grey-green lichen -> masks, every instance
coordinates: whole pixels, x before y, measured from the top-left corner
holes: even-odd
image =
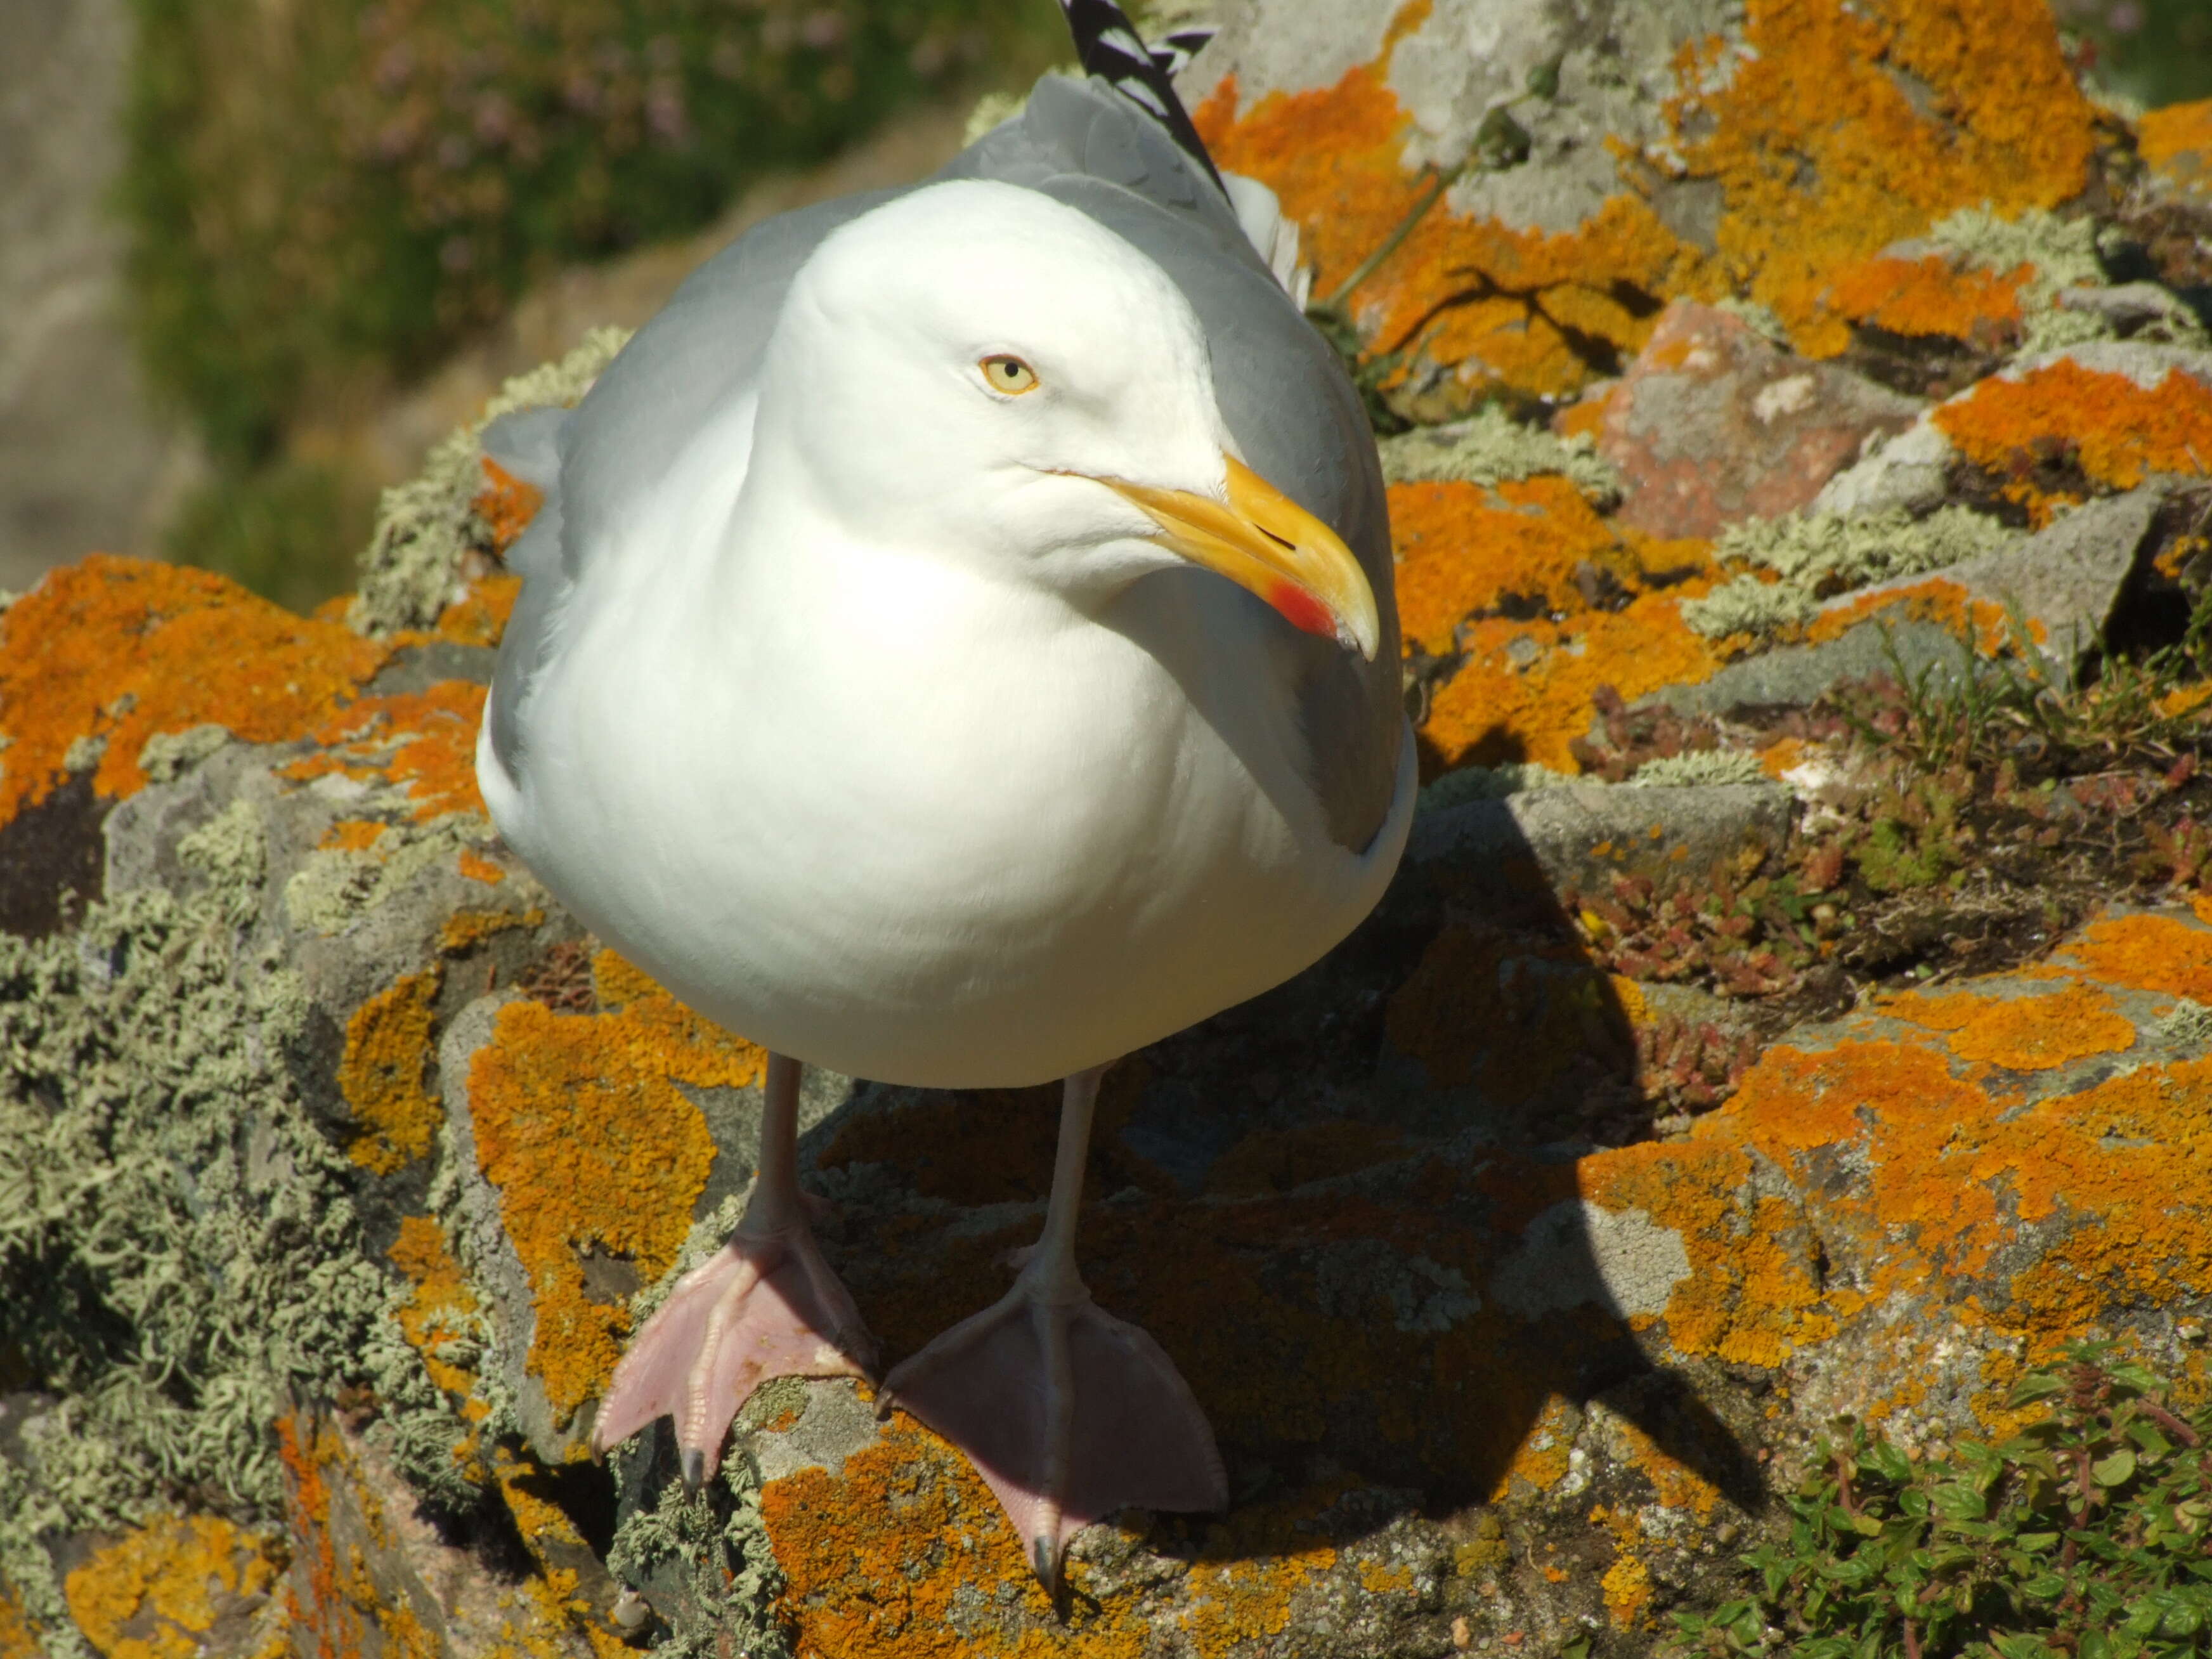
[[[427,870],[447,866],[462,848],[489,843],[494,834],[484,819],[473,814],[454,812],[420,825],[403,822],[391,826],[374,849],[323,848],[313,851],[286,883],[283,895],[286,916],[296,928],[327,936],[338,933]]]
[[[152,783],[165,783],[173,781],[213,756],[229,740],[231,733],[220,724],[205,723],[176,732],[157,732],[144,742],[137,758],[138,766]]]
[[[1811,621],[1821,599],[1885,580],[1920,574],[2008,549],[2021,540],[2020,533],[1966,507],[1954,505],[1917,519],[1899,509],[1856,515],[1823,514],[1796,514],[1734,526],[1723,536],[1715,550],[1722,559],[1757,568],[1680,605],[1682,617],[1698,633],[1716,640],[1741,633],[1762,636]]]
[[[1633,787],[1710,787],[1753,785],[1768,781],[1758,757],[1742,750],[1692,750],[1643,763],[1626,781]]]
[[[0,934],[0,1349],[29,1374],[21,1434],[0,1456],[0,1568],[56,1654],[86,1651],[70,1630],[42,1537],[132,1523],[164,1505],[218,1509],[250,1522],[275,1518],[284,1496],[273,1426],[289,1402],[363,1380],[360,1358],[386,1327],[386,1278],[365,1254],[349,1189],[356,1171],[314,1127],[293,1088],[285,1053],[299,1013],[281,987],[264,995],[240,926],[258,908],[264,854],[252,808],[240,803],[179,843],[193,891],[131,890],[93,904],[75,932],[35,941]],[[383,1385],[406,1392],[404,1361]]]
[[[1972,266],[2005,273],[2029,265],[2034,272],[2018,293],[2024,324],[2021,352],[2034,355],[2115,337],[2111,322],[2094,311],[2062,307],[2058,296],[2068,289],[2102,287],[2107,280],[2098,251],[2096,223],[2087,216],[2069,220],[2041,210],[2029,210],[2008,219],[1984,207],[1957,211],[1933,227],[1925,239]]]
[[[763,1659],[781,1659],[791,1650],[773,1606],[784,1584],[760,1510],[760,1486],[748,1458],[732,1455],[722,1464],[722,1478],[690,1494],[679,1480],[665,1480],[622,1518],[605,1559],[615,1577],[633,1587],[652,1586],[672,1628],[653,1650],[671,1659],[699,1659],[733,1651]]]
[[[1461,482],[1489,486],[1543,474],[1564,474],[1586,494],[1604,501],[1619,497],[1620,475],[1596,452],[1594,441],[1585,434],[1563,439],[1543,429],[1518,423],[1502,408],[1493,404],[1467,419],[1443,426],[1418,429],[1382,441],[1378,445],[1386,483]]]
[[[2157,1036],[2186,1051],[2212,1051],[2212,1008],[2189,999],[2182,999],[2155,1022],[2154,1032]]]
[[[360,590],[347,611],[346,623],[358,632],[376,636],[432,624],[451,596],[461,556],[470,547],[484,544],[489,536],[473,504],[483,488],[481,433],[492,420],[519,409],[573,404],[580,398],[629,337],[625,329],[605,327],[592,331],[579,346],[557,361],[505,381],[478,418],[458,428],[435,446],[417,477],[383,492],[370,542],[362,558]]]

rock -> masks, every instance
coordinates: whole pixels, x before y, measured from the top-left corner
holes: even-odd
[[[1395,231],[1424,189],[1423,164],[1458,170],[1445,199],[1344,302],[1370,350],[1399,356],[1384,395],[1425,421],[1463,411],[1492,394],[1562,399],[1619,369],[1644,347],[1666,301],[1734,292],[1770,309],[1800,351],[1825,359],[1849,344],[1850,324],[1829,303],[1835,270],[1969,207],[2010,216],[2072,199],[2087,185],[2096,115],[2073,81],[2047,15],[1975,9],[1975,52],[1943,51],[1932,34],[1902,40],[1871,19],[1827,9],[1806,20],[1692,0],[1644,7],[1496,5],[1445,0],[1417,15],[1384,0],[1317,8],[1299,0],[1241,0],[1221,8],[1222,33],[1186,70],[1179,83],[1218,159],[1274,189],[1316,260],[1316,295],[1328,296]]]
[[[1219,1434],[1233,1495],[1224,1516],[1120,1516],[1077,1539],[1062,1605],[1048,1601],[971,1468],[851,1381],[773,1382],[745,1407],[719,1479],[687,1494],[664,1425],[592,1463],[591,1413],[629,1334],[738,1213],[758,1148],[760,1049],[698,1019],[563,914],[490,833],[471,772],[488,662],[517,587],[502,556],[536,505],[462,429],[392,508],[349,625],[289,616],[204,573],[89,558],[0,611],[0,1650],[86,1656],[153,1639],[206,1653],[611,1654],[616,1643],[831,1659],[1054,1650],[1190,1659],[1656,1649],[1674,1613],[1726,1602],[1838,1411],[1920,1446],[2014,1431],[2008,1390],[2077,1337],[2105,1337],[2185,1377],[2176,1321],[2212,1314],[2200,1181],[2212,921],[2185,767],[2026,791],[1994,829],[1909,765],[1875,776],[1796,704],[1889,661],[1960,666],[2017,600],[2054,643],[2102,618],[2134,566],[2161,604],[2196,579],[2177,474],[2204,474],[2205,359],[2152,336],[2033,349],[2036,304],[1972,349],[2025,354],[1929,410],[1852,376],[1869,329],[1912,342],[1905,299],[2001,302],[2011,272],[1944,252],[1984,198],[1987,246],[2063,236],[2030,214],[2079,198],[2100,234],[2120,221],[2085,188],[2096,127],[2039,6],[1947,0],[1966,53],[1826,1],[1791,9],[1244,2],[1188,81],[1223,157],[1279,189],[1320,260],[1322,295],[1393,231],[1431,161],[1480,158],[1345,307],[1376,394],[1413,414],[1486,413],[1393,445],[1397,580],[1427,787],[1407,861],[1376,915],[1305,975],[1117,1065],[1102,1091],[1082,1233],[1092,1290],[1174,1355]],[[923,1091],[810,1073],[801,1170],[836,1210],[823,1243],[893,1363],[1000,1292],[1038,1224],[1054,1152],[1051,1091]],[[1703,635],[1684,619],[1746,560],[1710,528],[1807,497],[1885,556],[1807,566],[1803,643]],[[2014,891],[2001,939],[1978,908],[2098,793],[2167,812],[2135,904]],[[1843,592],[1964,517],[2019,544],[1902,585]],[[1892,923],[1915,927],[1922,988],[1846,965]],[[1708,526],[1636,517],[1585,450],[1618,415],[1631,492]],[[1613,754],[1645,788],[1565,778],[1601,710]],[[2083,323],[2124,331],[2157,303],[2096,287]],[[611,343],[507,392],[576,396]],[[157,1628],[149,1606],[185,1584],[208,1607]],[[1835,827],[1845,796],[1882,792],[1882,817]]]
[[[1809,505],[1811,513],[1856,517],[1899,510],[1920,517],[1942,504],[1948,489],[1948,468],[1954,454],[1948,437],[1926,413],[1903,431],[1893,435],[1877,434],[1867,441],[1857,459],[1833,475],[1820,489]]]
[[[2123,589],[2136,568],[2137,556],[2169,492],[2157,486],[2144,486],[2122,495],[2095,500],[2074,509],[2014,550],[1954,564],[1933,579],[1907,579],[1869,587],[1836,603],[1862,609],[1876,597],[1920,586],[1929,580],[1961,588],[1971,598],[2019,615],[2047,654],[2070,663],[2091,650],[2101,637]]]
[[[1739,785],[1647,791],[1592,784],[1567,784],[1452,806],[1418,818],[1406,854],[1409,864],[1449,882],[1466,897],[1477,897],[1486,886],[1505,897],[1508,890],[1540,884],[1556,890],[1602,885],[1617,872],[1674,879],[1747,863],[1755,866],[1765,854],[1779,850],[1791,822],[1789,791],[1775,785]]]
[[[1599,451],[1623,477],[1622,521],[1650,535],[1708,538],[1747,518],[1771,518],[1805,507],[1870,438],[1896,434],[1911,425],[1922,405],[1834,366],[1813,362],[1778,349],[1740,318],[1711,307],[1678,300],[1662,314],[1644,349],[1607,398],[1598,430]]]

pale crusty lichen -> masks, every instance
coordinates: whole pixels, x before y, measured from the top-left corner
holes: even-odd
[[[486,425],[503,414],[524,408],[574,404],[629,339],[629,331],[605,326],[591,331],[581,343],[559,360],[507,380],[477,419],[458,428],[434,447],[417,477],[384,491],[370,542],[362,558],[360,590],[346,612],[346,623],[357,632],[376,637],[433,624],[453,593],[458,563],[466,548],[489,541],[489,531],[478,516],[476,501],[483,487],[480,436]]]
[[[1641,765],[1627,781],[1635,787],[1759,785],[1769,782],[1758,755],[1744,750],[1690,750],[1677,755],[1657,757]]]
[[[1796,514],[1733,526],[1715,550],[1721,558],[1771,571],[1779,580],[1749,573],[1681,605],[1681,614],[1690,626],[1709,639],[1739,634],[1763,635],[1811,622],[1820,599],[1884,580],[1923,574],[2013,547],[2021,538],[1994,520],[1961,506],[1946,506],[1920,520],[1895,509],[1860,515],[1821,514]]]
[[[1441,427],[1420,428],[1382,441],[1378,446],[1386,483],[1460,482],[1489,486],[1547,474],[1564,474],[1586,493],[1601,500],[1617,499],[1621,484],[1618,473],[1597,453],[1594,440],[1587,434],[1560,438],[1546,430],[1516,422],[1500,405],[1491,404],[1468,419]]]

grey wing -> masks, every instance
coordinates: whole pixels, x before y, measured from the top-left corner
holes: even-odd
[[[1358,393],[1336,355],[1295,307],[1253,247],[1228,199],[1187,160],[1164,131],[1102,83],[1050,76],[1038,83],[1024,112],[957,157],[941,176],[993,179],[1036,189],[1083,211],[1158,263],[1185,293],[1208,337],[1217,401],[1249,465],[1335,530],[1357,556],[1375,593],[1382,629],[1373,662],[1280,624],[1299,667],[1298,702],[1312,781],[1335,842],[1362,850],[1385,822],[1395,792],[1405,721],[1387,500],[1373,436]]]
[[[516,475],[544,491],[544,503],[508,557],[525,584],[504,634],[490,695],[493,754],[511,779],[520,781],[526,761],[521,716],[531,684],[550,653],[561,612],[591,549],[635,501],[657,489],[686,441],[709,414],[753,380],[786,294],[802,264],[833,230],[902,192],[892,189],[848,196],[786,213],[759,224],[691,274],[660,312],[638,330],[573,411],[532,410],[504,417],[486,429],[486,450]]]

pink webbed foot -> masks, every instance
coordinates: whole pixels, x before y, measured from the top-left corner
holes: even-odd
[[[745,1400],[763,1382],[781,1375],[870,1376],[875,1349],[848,1292],[826,1264],[804,1223],[770,1231],[738,1232],[720,1251],[689,1273],[634,1339],[618,1365],[596,1419],[593,1447],[603,1451],[665,1413],[675,1419],[684,1480],[695,1489],[716,1471],[724,1433]]]
[[[1065,1545],[1077,1530],[1126,1506],[1176,1511],[1217,1511],[1227,1507],[1227,1482],[1211,1427],[1173,1362],[1149,1334],[1098,1309],[1073,1273],[1025,1271],[1005,1298],[945,1332],[894,1370],[884,1383],[882,1403],[900,1405],[969,1456],[1000,1503],[1042,1583],[1054,1589]]]

